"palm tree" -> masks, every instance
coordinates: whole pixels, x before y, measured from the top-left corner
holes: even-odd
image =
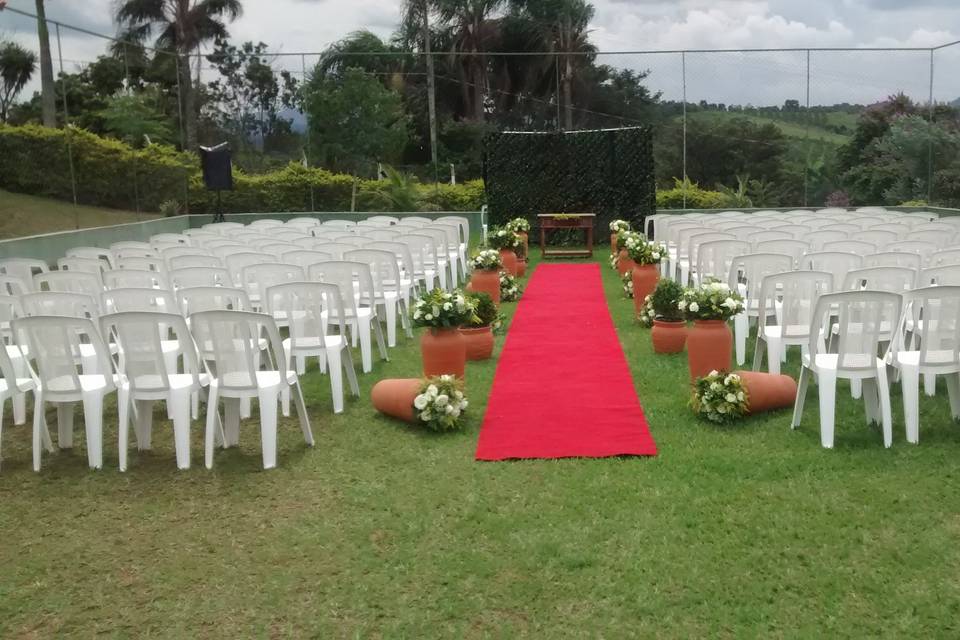
[[[31,78],[36,68],[37,58],[34,53],[25,49],[14,42],[0,43],[0,122],[7,122],[9,108],[16,97]]]
[[[191,59],[203,43],[212,40],[229,38],[225,22],[235,20],[242,12],[242,0],[121,0],[116,13],[117,22],[124,28],[123,39],[141,43],[156,33],[155,48],[175,53],[179,61],[180,87],[183,102],[187,148],[195,148],[197,143],[197,126],[198,110],[196,100],[196,91],[191,74]]]
[[[38,33],[40,57],[41,85],[41,100],[42,122],[45,127],[57,127],[55,80],[53,75],[52,58],[47,24],[45,14],[45,0],[35,0],[38,29]]]

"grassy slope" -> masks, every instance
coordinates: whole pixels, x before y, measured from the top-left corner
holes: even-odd
[[[769,118],[759,115],[752,115],[733,112],[697,112],[690,117],[715,120],[724,118],[741,117],[758,124],[775,124],[787,138],[803,140],[807,139],[808,127],[798,122],[790,122],[774,118]],[[838,146],[848,142],[848,136],[829,131],[817,126],[810,126],[809,131],[809,139]],[[847,116],[848,114],[839,113],[830,115],[841,120],[841,116]]]
[[[194,465],[189,472],[175,472],[170,430],[158,411],[153,453],[133,453],[129,473],[117,473],[114,429],[108,430],[106,470],[88,472],[82,447],[48,456],[41,475],[30,472],[29,431],[24,427],[8,427],[0,481],[0,636],[94,635],[188,637],[312,636],[319,637],[644,637],[871,636],[956,637],[960,495],[955,489],[960,432],[949,420],[945,395],[923,400],[921,446],[905,444],[899,402],[895,403],[895,445],[883,450],[879,432],[864,425],[861,409],[842,392],[835,451],[820,449],[814,387],[802,428],[790,431],[787,411],[754,418],[730,429],[696,422],[688,411],[685,356],[653,356],[646,331],[635,326],[614,272],[603,267],[603,285],[660,453],[657,458],[474,463],[472,456],[495,362],[471,363],[468,378],[472,409],[465,433],[438,436],[415,431],[373,414],[366,397],[374,379],[417,374],[419,357],[415,342],[402,339],[391,360],[362,378],[362,396],[340,417],[330,415],[327,380],[312,372],[305,380],[318,447],[306,451],[293,422],[281,429],[280,469],[261,473],[256,423],[245,424],[240,448],[218,453],[212,473],[201,468],[201,423],[194,424]],[[530,402],[549,401],[549,380],[543,380],[545,395]]]
[[[133,222],[157,217],[155,213],[138,216],[135,212],[84,206],[74,207],[72,203],[53,199],[37,197],[0,190],[0,239],[33,235],[65,230],[71,230],[75,228],[77,214],[79,214],[79,226],[83,228]]]

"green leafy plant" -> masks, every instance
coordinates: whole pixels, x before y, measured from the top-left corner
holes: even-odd
[[[162,202],[159,208],[159,213],[165,217],[173,217],[181,214],[181,205],[175,198]]]
[[[382,165],[387,179],[376,181],[373,187],[362,198],[362,203],[375,210],[401,211],[420,211],[419,194],[415,177],[400,172],[388,165]]]
[[[679,309],[678,304],[684,293],[684,287],[678,282],[674,280],[663,278],[658,283],[650,297],[651,306],[654,312],[655,319],[671,322],[676,321],[680,321],[684,319],[684,313]]]
[[[696,379],[690,405],[696,414],[709,421],[719,424],[728,424],[738,420],[748,413],[748,395],[740,377],[734,373],[726,374],[713,370],[706,376]]]
[[[484,292],[470,292],[465,295],[474,304],[474,316],[467,326],[474,327],[479,327],[492,326],[497,323],[499,316],[498,309],[491,296]]]
[[[508,249],[512,250],[517,248],[520,244],[521,240],[517,233],[505,227],[494,227],[488,235],[487,242],[492,248],[500,250],[504,249]]]
[[[712,278],[698,287],[685,289],[677,305],[678,309],[690,320],[727,320],[743,310],[743,299],[738,292],[732,291],[728,285]]]
[[[510,302],[519,300],[522,294],[522,287],[517,283],[516,278],[505,271],[500,271],[501,302]]]
[[[463,326],[471,322],[475,314],[474,303],[465,297],[460,289],[448,292],[436,287],[434,290],[425,292],[415,301],[412,314],[414,325],[418,327],[427,327],[432,329],[453,328]]]
[[[625,234],[624,247],[627,251],[629,257],[638,265],[648,265],[659,264],[663,258],[667,255],[667,248],[661,243],[647,240],[641,234],[629,232]]]
[[[459,429],[462,425],[461,419],[464,411],[468,408],[469,403],[464,394],[464,383],[456,377],[451,375],[443,375],[424,380],[414,401],[414,411],[418,421],[428,428],[434,431],[451,431]]]
[[[494,249],[482,249],[471,257],[470,264],[471,268],[480,270],[501,269],[503,265],[502,259],[498,250]]]

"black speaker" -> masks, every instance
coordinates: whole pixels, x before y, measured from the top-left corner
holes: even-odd
[[[203,177],[206,188],[211,191],[232,190],[233,186],[232,174],[231,153],[228,143],[222,143],[213,147],[200,147],[200,153]]]

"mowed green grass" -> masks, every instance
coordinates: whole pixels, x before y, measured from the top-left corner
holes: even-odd
[[[138,214],[134,212],[86,206],[82,205],[75,207],[71,202],[16,193],[0,190],[0,239],[13,238],[74,229],[94,227],[125,223],[156,218],[157,214]]]
[[[214,471],[202,469],[200,422],[194,424],[194,469],[176,472],[169,425],[157,411],[153,452],[132,454],[128,473],[116,471],[115,428],[108,429],[105,470],[88,471],[82,446],[46,457],[41,474],[31,472],[28,428],[7,426],[0,490],[0,637],[104,636],[119,637],[513,638],[518,637],[958,637],[960,598],[960,493],[957,488],[960,430],[949,418],[945,394],[923,401],[920,446],[905,444],[898,386],[894,386],[895,443],[886,451],[877,428],[866,427],[861,408],[842,387],[835,451],[824,451],[819,444],[816,390],[812,385],[803,426],[791,432],[787,411],[752,418],[725,429],[695,420],[687,407],[688,382],[685,357],[652,355],[648,332],[636,326],[614,271],[601,267],[609,305],[660,453],[657,457],[476,463],[472,456],[496,361],[468,366],[469,415],[464,432],[436,436],[375,415],[368,402],[369,388],[378,378],[416,375],[420,364],[416,342],[402,338],[389,363],[378,363],[343,416],[331,416],[327,380],[313,371],[304,378],[317,446],[308,451],[293,421],[283,422],[278,470],[261,472],[256,421],[243,424],[240,449],[217,452]],[[577,351],[590,348],[589,334],[579,347],[559,357],[577,367]],[[550,402],[550,379],[543,379],[543,393],[529,402]],[[529,362],[529,376],[538,378],[538,362]],[[796,353],[787,368],[796,373]]]
[[[779,128],[786,137],[793,139],[817,141],[837,146],[847,143],[850,137],[826,129],[816,125],[808,126],[800,122],[794,122],[758,115],[745,114],[736,112],[700,112],[690,116],[698,119],[715,120],[738,117],[746,119],[758,125],[772,124]],[[847,114],[836,114],[836,117],[828,117],[831,121],[835,120],[844,121]]]

